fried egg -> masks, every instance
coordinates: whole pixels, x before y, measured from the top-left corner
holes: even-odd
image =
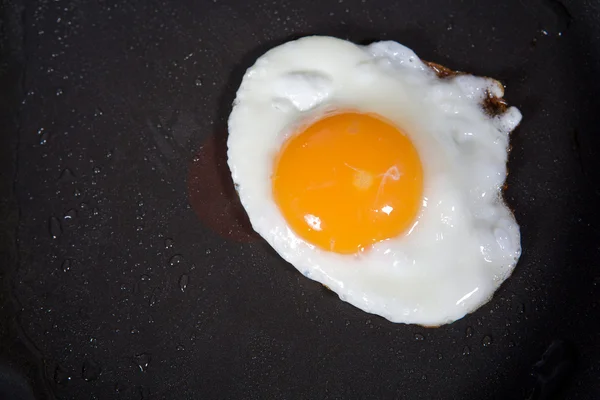
[[[510,133],[522,119],[518,110],[503,103],[504,87],[493,79],[461,74],[443,74],[437,66],[420,60],[412,50],[396,42],[386,41],[363,46],[332,37],[312,36],[285,43],[265,53],[245,73],[229,117],[228,162],[236,189],[254,229],[287,261],[307,277],[326,285],[344,301],[394,322],[436,326],[453,322],[486,303],[504,280],[510,275],[521,253],[519,227],[502,198]]]

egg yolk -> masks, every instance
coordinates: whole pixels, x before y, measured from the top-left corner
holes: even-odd
[[[407,136],[395,126],[376,115],[353,112],[345,112],[328,116],[302,128],[286,141],[275,160],[272,184],[274,198],[287,223],[298,236],[310,243],[323,249],[343,254],[356,253],[377,242],[397,236],[409,228],[413,224],[422,202],[423,180],[422,166],[417,151]]]

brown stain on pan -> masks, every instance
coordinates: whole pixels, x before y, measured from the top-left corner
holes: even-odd
[[[247,243],[258,240],[258,236],[252,228],[246,213],[235,190],[227,162],[227,135],[212,135],[202,144],[190,163],[188,169],[188,197],[190,204],[201,222],[223,238]]]

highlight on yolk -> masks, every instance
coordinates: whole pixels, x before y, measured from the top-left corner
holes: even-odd
[[[353,112],[343,112],[324,117],[291,136],[284,144],[275,160],[272,184],[275,201],[287,222],[296,234],[311,244],[330,251],[347,254],[358,252],[377,242],[397,236],[412,226],[422,202],[423,180],[422,166],[417,151],[407,136],[396,127],[376,115]]]

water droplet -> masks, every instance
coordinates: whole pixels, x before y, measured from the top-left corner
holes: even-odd
[[[151,360],[151,358],[150,354],[145,353],[141,353],[133,356],[133,360],[136,365],[140,368],[140,371],[145,372],[147,369]]]
[[[443,356],[440,352],[437,357],[438,357],[438,360],[442,360],[443,358]]]
[[[94,116],[102,116],[103,114],[103,110],[100,108],[96,108],[94,114]]]
[[[115,390],[118,394],[119,393],[126,391],[128,387],[124,384],[120,382],[117,382],[115,385]]]
[[[60,175],[59,180],[62,181],[67,182],[72,181],[76,178],[70,168],[64,168]]]
[[[143,281],[148,281],[150,280],[150,276],[149,276],[145,274],[143,275],[139,278]]]
[[[149,306],[152,307],[156,304],[157,300],[156,296],[153,292],[152,295],[150,297],[149,302]]]
[[[424,373],[421,377],[422,380],[427,380],[427,377]]]
[[[82,366],[82,378],[87,382],[91,382],[96,380],[101,374],[102,370],[99,364],[93,360],[85,360]]]
[[[471,328],[470,326],[466,328],[465,335],[468,339],[469,338],[473,336],[473,331],[472,326]]]
[[[177,345],[176,350],[179,351],[185,351],[185,347],[182,345]]]
[[[462,355],[463,354],[465,356],[470,354],[470,348],[467,346],[466,345],[463,349]]]
[[[135,328],[132,328],[130,331],[131,334],[135,334],[139,333],[139,330]]]
[[[57,385],[62,386],[66,385],[71,379],[71,376],[62,367],[58,366],[57,366],[54,372],[54,380]]]
[[[56,90],[56,96],[59,96],[63,94],[63,90],[59,88]]]
[[[181,291],[184,292],[185,292],[189,282],[189,276],[186,274],[182,274],[179,280],[179,286]]]
[[[492,339],[491,337],[486,335],[486,337],[485,335],[482,341],[482,345],[485,347],[487,347],[492,344]]]
[[[74,196],[76,197],[80,197],[82,195],[81,191],[77,188],[75,188],[74,192]]]
[[[61,266],[63,271],[66,272],[70,270],[72,265],[72,260],[70,259],[65,259],[62,264]]]
[[[142,201],[141,199],[138,203],[139,208],[140,207],[143,207],[144,203],[143,199]]]
[[[206,249],[205,254],[207,255],[211,254],[211,250],[210,249]]]
[[[418,333],[414,335],[414,339],[418,341],[422,341],[424,340],[424,336],[421,334]]]
[[[513,341],[509,341],[508,346],[510,348],[515,347],[515,342]]]
[[[63,219],[68,220],[72,220],[77,217],[77,210],[73,209],[70,209],[64,214]]]
[[[170,266],[174,266],[178,265],[182,263],[184,259],[182,255],[178,254],[173,255],[169,261]]]
[[[197,78],[195,81],[195,85],[198,87],[202,86],[203,82],[200,78]]]
[[[49,218],[49,231],[52,238],[52,239],[56,239],[61,236],[62,232],[62,226],[58,218],[57,218],[53,216]]]
[[[43,130],[43,128],[39,131],[42,131],[41,134],[38,130],[38,132],[40,135],[40,144],[43,145],[47,143],[50,137],[50,133],[47,131]]]
[[[172,248],[174,243],[173,239],[169,238],[166,238],[164,241],[164,245],[166,249],[168,249]]]
[[[80,203],[80,206],[79,206],[81,210],[87,210],[88,208],[88,204],[85,202]]]
[[[101,172],[101,168],[99,167],[94,167],[93,169],[93,173],[95,174],[99,174]]]
[[[106,154],[106,158],[112,158],[113,154],[114,153],[110,150],[108,150]]]
[[[98,207],[94,207],[92,211],[93,215],[95,216],[99,215],[99,211],[100,212]]]

